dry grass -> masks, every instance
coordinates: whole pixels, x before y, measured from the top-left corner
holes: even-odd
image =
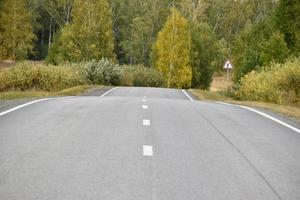
[[[88,90],[95,88],[101,88],[105,86],[93,85],[79,85],[81,86],[77,86],[65,89],[58,92],[54,92],[38,91],[34,90],[26,91],[16,91],[0,92],[0,99],[5,100],[13,99],[32,98],[41,98],[59,96],[75,96],[80,94]]]
[[[231,78],[232,76],[233,75],[229,74],[229,77],[227,81],[226,73],[222,75],[217,75],[213,77],[213,80],[211,84],[210,91],[225,91],[233,85],[233,82]]]

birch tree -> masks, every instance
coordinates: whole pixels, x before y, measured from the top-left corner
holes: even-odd
[[[167,82],[167,87],[183,88],[187,88],[191,86],[192,70],[190,64],[190,58],[191,40],[190,33],[187,20],[184,18],[176,8],[171,8],[171,14],[168,18],[162,30],[158,33],[158,37],[155,46],[156,58],[157,56],[156,64],[156,68],[162,73],[165,78]]]

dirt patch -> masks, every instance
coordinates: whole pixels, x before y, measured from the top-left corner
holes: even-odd
[[[217,76],[213,77],[213,80],[211,84],[210,91],[225,91],[233,85],[233,83],[232,78],[230,73],[227,81],[226,73],[225,75],[221,76]]]
[[[7,60],[8,61],[0,61],[0,70],[14,66],[16,63],[15,61],[11,61]]]

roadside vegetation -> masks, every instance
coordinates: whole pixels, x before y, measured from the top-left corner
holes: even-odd
[[[227,0],[153,0],[149,1],[131,0],[54,0],[50,1],[38,0],[0,0],[0,61],[17,62],[17,65],[4,65],[6,69],[0,70],[0,92],[2,96],[21,94],[52,94],[74,88],[88,88],[92,85],[164,87],[179,88],[194,88],[193,92],[201,98],[222,100],[269,103],[273,105],[299,107],[300,31],[300,2],[296,0]],[[217,75],[223,74],[223,64],[229,59],[234,67],[230,75],[230,80],[218,79]],[[38,63],[29,62],[25,60],[38,60]],[[221,89],[216,89],[217,80]]]
[[[165,82],[161,74],[156,69],[143,67],[144,66],[129,66],[125,65],[121,66],[114,64],[109,59],[102,59],[98,61],[93,60],[88,62],[72,63],[67,63],[55,66],[56,65],[28,62],[22,62],[0,72],[0,98],[26,97],[31,95],[36,97],[39,96],[73,95],[83,91],[97,85],[118,86],[133,86],[156,87],[165,87]]]
[[[283,105],[298,105],[300,108],[300,58],[290,60],[283,64],[277,64],[273,63],[265,68],[259,71],[253,71],[244,76],[241,80],[239,89],[235,92],[237,97],[243,100],[262,101],[275,103]]]

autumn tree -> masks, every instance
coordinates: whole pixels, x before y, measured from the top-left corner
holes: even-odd
[[[184,18],[176,8],[171,8],[171,14],[168,18],[162,30],[158,34],[157,40],[155,46],[155,50],[157,59],[155,64],[157,69],[162,73],[165,78],[167,82],[167,87],[186,88],[191,87],[192,71],[190,64],[190,60],[191,40],[190,33],[187,20]]]
[[[107,0],[92,0],[88,1],[82,0],[77,0],[74,4],[72,15],[73,21],[68,25],[61,29],[61,33],[56,44],[55,43],[51,49],[50,54],[48,59],[53,62],[56,60],[79,61],[88,60],[94,59],[99,60],[104,57],[107,58],[114,58],[113,48],[114,48],[113,38],[112,31],[112,26],[111,13],[110,6]]]
[[[32,23],[33,17],[31,12],[27,9],[25,0],[7,0],[1,5],[0,18],[0,60],[5,59],[18,60],[27,58],[28,54],[31,53],[34,46],[34,42],[35,36],[33,32],[33,28]]]

